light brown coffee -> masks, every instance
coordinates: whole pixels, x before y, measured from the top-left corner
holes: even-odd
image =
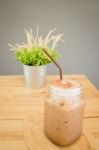
[[[70,144],[78,138],[81,134],[82,133],[83,121],[84,103],[82,99],[78,98],[80,97],[78,96],[74,97],[70,97],[63,99],[58,99],[54,97],[49,97],[48,100],[45,101],[44,112],[44,129],[45,133],[49,138],[52,141],[56,144],[61,145],[66,145]]]

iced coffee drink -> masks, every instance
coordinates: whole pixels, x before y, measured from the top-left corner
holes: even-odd
[[[56,144],[61,145],[66,145],[70,144],[74,141],[79,138],[79,137],[82,133],[83,121],[84,105],[84,101],[81,94],[81,87],[79,83],[71,80],[64,81],[56,80],[50,83],[50,90],[48,98],[45,102],[44,111],[44,130],[49,139]]]

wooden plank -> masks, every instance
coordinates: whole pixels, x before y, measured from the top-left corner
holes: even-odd
[[[25,144],[24,137],[24,128],[23,124],[24,125],[22,120],[13,120],[7,119],[9,120],[0,120],[0,150],[17,150],[19,147],[19,150],[27,150],[27,148]],[[91,150],[98,150],[99,146],[99,118],[97,117],[95,118],[85,118],[84,121],[84,132],[89,141],[91,146]],[[39,129],[40,125],[43,130],[43,126],[39,123],[39,120],[37,120],[39,125],[35,125],[35,123],[32,124],[31,126],[33,126],[34,124],[37,129],[38,127]],[[32,115],[36,117],[36,114],[34,114]],[[33,138],[32,140],[31,138],[29,143],[33,140]],[[41,117],[42,117],[42,115],[38,115]],[[83,140],[82,144],[84,142]],[[31,115],[33,114],[28,114]],[[36,120],[35,118],[34,121]],[[27,132],[29,131],[28,129]],[[32,150],[31,148],[30,150]]]
[[[48,85],[50,81],[51,80],[59,77],[57,76],[48,76],[46,86],[42,89],[38,90],[28,89],[24,86],[23,77],[21,76],[0,76],[0,119],[22,119],[28,112],[37,113],[43,113],[43,106],[44,100],[45,100],[48,93]],[[93,117],[97,115],[98,117],[99,115],[99,94],[97,90],[90,82],[85,76],[81,75],[67,75],[62,78],[67,79],[71,79],[79,81],[83,87],[83,94],[86,100],[86,104],[85,115],[86,117],[93,116]]]
[[[84,132],[88,139],[90,143],[91,147],[92,150],[98,150],[99,148],[99,117],[95,117],[97,118],[86,118],[84,121]]]
[[[29,117],[25,118],[24,123],[24,131],[25,139],[26,143],[30,150],[48,150],[46,149],[51,150],[81,150],[82,147],[82,150],[89,150],[90,148],[90,146],[86,136],[83,133],[81,137],[72,144],[67,146],[59,146],[52,143],[45,135],[43,129],[43,116],[39,115],[35,115],[34,117],[32,116],[27,116]]]
[[[22,121],[20,120],[0,120],[0,150],[19,150],[17,149],[22,150],[28,150],[28,149],[24,141],[23,126]]]
[[[45,100],[48,93],[48,85],[50,81],[59,76],[49,76],[47,80],[47,84],[46,87],[40,90],[36,90],[28,89],[24,86],[23,77],[21,76],[1,76],[0,79],[0,120],[1,118],[0,122],[0,150],[15,150],[19,149],[22,150],[26,150],[28,149],[25,144],[24,140],[23,125],[21,120],[15,120],[17,119],[23,119],[27,114],[31,114],[35,115],[37,114],[42,116],[43,114],[44,100]],[[99,146],[99,119],[97,118],[87,118],[90,117],[94,117],[99,116],[99,94],[96,88],[90,82],[85,76],[81,75],[66,75],[65,77],[64,75],[64,79],[71,79],[79,81],[83,87],[83,93],[86,100],[85,118],[86,117],[87,117],[84,122],[84,132],[86,135],[90,143],[91,147],[92,150],[98,150]],[[10,120],[10,119],[14,119],[14,120]]]
[[[24,141],[0,141],[0,150],[28,150],[28,149]]]
[[[0,120],[0,142],[5,140],[6,141],[14,141],[12,140],[17,141],[24,140],[23,129],[22,121],[20,120]]]

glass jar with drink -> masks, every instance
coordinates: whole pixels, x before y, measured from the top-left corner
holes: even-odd
[[[80,84],[80,83],[77,82],[72,80],[64,80],[66,81],[60,80],[55,80],[50,83],[50,85],[49,94],[47,100],[45,101],[44,108],[44,129],[45,133],[49,138],[50,140],[56,144],[61,145],[66,145],[70,144],[80,137],[80,136],[82,133],[83,126],[83,122],[84,106],[85,106],[84,99],[82,95],[82,88]]]

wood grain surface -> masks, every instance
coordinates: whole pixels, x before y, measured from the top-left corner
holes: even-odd
[[[39,90],[27,89],[24,84],[23,76],[0,76],[0,150],[18,150],[16,149],[23,150],[28,150],[28,149],[24,136],[24,129],[23,120],[27,115],[32,114],[36,116],[37,115],[43,115],[44,99],[45,101],[48,92],[48,88],[49,82],[53,79],[58,78],[58,76],[48,76],[47,78],[47,82],[46,86],[42,89]],[[91,150],[99,150],[99,92],[87,78],[83,75],[64,75],[63,79],[71,79],[79,81],[83,87],[83,94],[85,98],[86,104],[85,114],[84,119],[84,133],[86,137],[87,137],[91,147]],[[82,141],[82,147],[83,145],[83,139]]]
[[[42,150],[48,150],[46,149],[51,150],[81,150],[82,147],[82,150],[90,150],[90,144],[87,137],[86,137],[84,133],[74,142],[70,145],[66,146],[59,146],[52,143],[47,137],[44,133],[44,129],[43,125],[44,115],[34,115],[34,117],[33,114],[32,114],[28,116],[24,119],[23,124],[24,122],[24,133],[25,141],[29,149]]]

